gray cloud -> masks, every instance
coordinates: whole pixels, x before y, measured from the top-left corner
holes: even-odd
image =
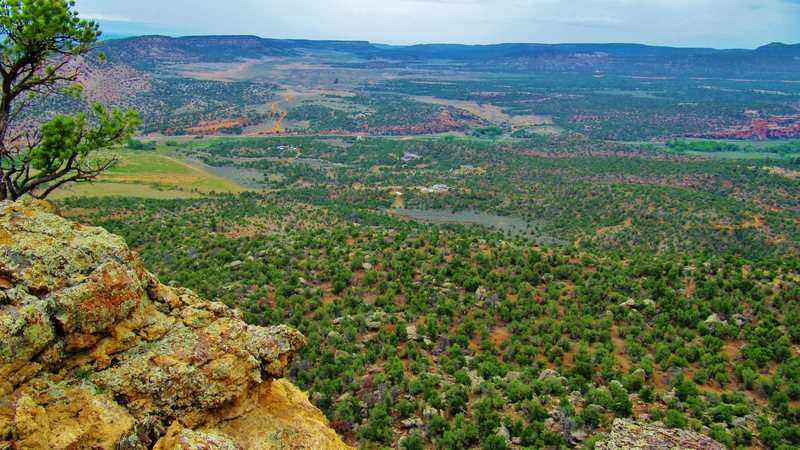
[[[639,42],[662,45],[727,47],[754,47],[773,41],[800,42],[800,0],[244,0],[221,2],[214,0],[77,0],[77,11],[108,21],[102,23],[111,34],[119,22],[149,24],[141,29],[174,34],[253,34],[268,37],[324,39],[353,39],[402,44],[440,42],[463,43],[534,42]]]

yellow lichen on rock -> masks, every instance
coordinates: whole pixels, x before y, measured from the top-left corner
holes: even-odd
[[[260,450],[283,449],[345,449],[350,448],[342,443],[335,431],[331,430],[325,416],[309,402],[307,395],[286,380],[278,379],[269,384],[265,383],[260,388],[257,408],[248,414],[220,424],[218,428],[248,449]],[[294,414],[283,414],[282,411],[292,411]]]
[[[99,228],[83,227],[60,217],[47,204],[1,202],[0,207],[0,363],[0,448],[36,449],[111,448],[124,449],[153,448],[168,449],[231,448],[346,448],[322,415],[297,388],[282,379],[295,354],[305,345],[305,338],[295,330],[282,326],[266,328],[245,325],[239,312],[218,303],[204,301],[189,290],[165,287],[142,267],[135,253],[129,250],[122,239]]]
[[[185,428],[176,421],[167,431],[166,435],[157,442],[152,450],[205,450],[209,449],[220,450],[241,450],[244,448],[236,443],[228,436],[220,432],[206,432],[190,430]]]
[[[678,429],[668,429],[648,424],[638,423],[628,419],[616,419],[613,424],[611,432],[594,447],[598,450],[650,450],[654,449],[677,450],[725,450],[725,446],[706,436],[695,432]]]
[[[98,396],[85,387],[81,386],[75,386],[65,383],[67,387],[53,386],[48,394],[40,395],[38,401],[44,404],[45,410],[50,422],[51,431],[50,448],[113,448],[121,436],[134,425],[135,420],[125,408],[104,396]]]
[[[49,419],[44,408],[40,406],[29,396],[23,394],[17,402],[14,418],[14,430],[17,436],[16,448],[20,450],[32,450],[47,449],[51,448],[51,429]]]

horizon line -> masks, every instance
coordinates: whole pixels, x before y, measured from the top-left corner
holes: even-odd
[[[772,45],[782,45],[789,46],[800,45],[800,43],[789,43],[774,41],[753,48],[741,47],[734,47],[724,48],[716,47],[663,45],[638,42],[557,42],[550,43],[542,42],[506,42],[484,43],[461,43],[433,42],[409,44],[390,44],[379,42],[373,42],[367,39],[325,39],[268,37],[252,34],[184,34],[186,35],[157,33],[137,34],[103,32],[100,40],[116,40],[151,37],[159,37],[175,39],[211,37],[246,37],[272,41],[296,41],[319,42],[366,43],[371,45],[403,48],[419,46],[447,46],[484,47],[506,45],[537,45],[548,46],[571,45],[626,45],[656,48],[687,49],[725,51],[734,51],[755,50]]]

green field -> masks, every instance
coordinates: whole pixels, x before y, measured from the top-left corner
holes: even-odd
[[[54,193],[53,198],[61,198],[77,196],[101,197],[110,196],[126,196],[158,199],[173,198],[196,198],[213,193],[233,193],[245,191],[244,187],[227,179],[211,174],[201,168],[179,160],[169,155],[167,150],[161,148],[156,151],[139,151],[124,149],[113,150],[122,161],[119,165],[101,176],[95,183],[87,184],[68,185]]]
[[[747,160],[770,159],[775,159],[782,160],[788,158],[779,154],[771,153],[746,152],[744,151],[722,152],[713,152],[715,153],[705,152],[690,151],[685,153],[688,154],[702,156],[710,158],[731,159]]]

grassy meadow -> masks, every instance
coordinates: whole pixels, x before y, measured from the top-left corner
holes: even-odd
[[[232,181],[209,173],[201,168],[170,156],[164,148],[153,151],[118,149],[112,150],[121,160],[119,165],[104,174],[94,183],[83,183],[68,185],[54,193],[53,198],[122,196],[158,199],[183,198],[198,198],[213,192],[222,193],[232,193],[244,191],[244,187]]]

